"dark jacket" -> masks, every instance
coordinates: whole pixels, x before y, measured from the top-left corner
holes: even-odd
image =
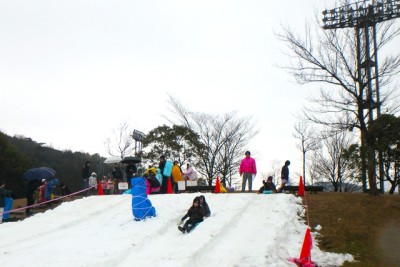
[[[203,202],[202,207],[203,207],[205,212],[204,216],[206,217],[210,217],[211,216],[211,212],[209,207],[207,203],[208,202]]]
[[[164,176],[163,172],[164,174],[164,170],[166,163],[165,159],[164,161],[160,161],[158,169],[159,168],[161,172],[161,173],[165,179],[166,177],[167,179],[167,176]]]
[[[281,178],[284,179],[289,180],[289,170],[288,165],[285,164],[282,168],[281,173]]]
[[[160,183],[153,174],[149,174],[145,176],[145,179],[149,182],[151,187],[154,188],[160,187],[161,185]]]
[[[128,165],[125,169],[126,177],[129,178],[133,177],[136,172],[137,172],[137,167],[133,164],[128,164]],[[117,178],[116,176],[115,178]]]
[[[121,168],[119,167],[114,167],[113,171],[112,172],[112,177],[116,179],[121,179],[123,178]]]
[[[183,221],[187,218],[189,218],[189,222],[193,224],[195,224],[203,221],[203,220],[205,213],[203,206],[198,205],[197,207],[193,206],[192,205],[186,214],[181,220]]]
[[[264,191],[272,191],[276,192],[276,188],[275,184],[271,181],[272,182],[268,182],[264,180],[263,182],[263,186],[260,188],[258,192],[261,193]]]
[[[85,164],[82,168],[82,179],[88,179],[90,176],[90,168],[88,164]]]

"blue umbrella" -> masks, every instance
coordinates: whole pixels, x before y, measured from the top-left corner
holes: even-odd
[[[37,180],[53,178],[54,177],[56,172],[54,169],[47,167],[40,167],[38,168],[33,168],[25,172],[22,177],[23,179],[31,181],[32,180]]]

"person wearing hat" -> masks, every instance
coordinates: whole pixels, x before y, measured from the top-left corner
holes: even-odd
[[[252,190],[252,185],[253,175],[255,176],[257,173],[256,164],[255,159],[250,156],[251,155],[250,151],[246,151],[245,153],[245,157],[241,162],[240,166],[239,171],[240,176],[242,176],[242,192],[244,192],[246,188],[246,184],[248,180],[249,189],[249,192],[253,191]]]
[[[275,184],[273,182],[273,177],[271,176],[269,176],[266,181],[264,179],[263,181],[263,185],[259,190],[257,193],[260,194],[264,192],[265,191],[267,191],[267,193],[275,192],[275,193],[277,192]]]
[[[282,182],[280,186],[277,190],[277,192],[281,193],[282,192],[285,185],[289,183],[289,170],[288,166],[290,165],[290,161],[288,160],[286,160],[284,165],[281,170],[281,176]]]

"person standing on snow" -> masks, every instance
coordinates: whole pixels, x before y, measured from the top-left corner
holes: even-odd
[[[123,181],[123,176],[122,171],[120,167],[119,163],[115,163],[112,172],[113,182],[114,186],[114,190],[113,190],[115,194],[119,194],[121,193],[119,189],[118,188],[119,183]]]
[[[89,191],[88,189],[88,196],[91,195],[95,195],[96,193],[96,188],[98,187],[96,187],[98,183],[97,179],[97,175],[94,171],[89,178],[89,187],[91,187]]]
[[[83,189],[87,189],[89,187],[88,180],[90,176],[90,161],[86,161],[83,167],[82,168],[82,175],[83,185]],[[87,192],[83,194],[86,194],[87,196]]]
[[[27,204],[28,208],[26,208],[25,213],[28,216],[32,215],[31,209],[30,205],[31,207],[35,202],[35,191],[38,189],[39,185],[39,180],[31,180],[30,182],[29,180],[26,191]]]
[[[0,181],[0,223],[2,223],[3,214],[5,206],[5,198],[11,195],[11,191],[5,189],[5,183],[4,181]]]
[[[181,168],[180,167],[178,164],[178,161],[174,161],[173,164],[171,176],[172,180],[172,186],[174,193],[179,193],[178,187],[178,183],[179,181],[183,181]]]
[[[187,164],[187,168],[185,173],[183,173],[183,176],[182,176],[184,180],[196,181],[198,177],[198,174],[195,168],[188,163]]]
[[[282,182],[280,186],[277,190],[280,194],[282,192],[285,185],[289,183],[289,170],[288,166],[290,165],[290,161],[288,160],[287,159],[284,165],[281,170],[281,178]]]
[[[257,175],[256,163],[254,158],[250,157],[251,154],[249,150],[245,152],[245,157],[241,162],[240,166],[239,171],[240,176],[242,176],[242,192],[244,192],[246,188],[246,183],[248,180],[249,188],[249,192],[253,191],[252,190],[252,185],[253,175]]]
[[[164,194],[168,192],[167,191],[168,181],[169,177],[164,175],[164,170],[166,163],[166,159],[164,155],[163,155],[161,156],[160,157],[159,168],[162,175],[162,181],[160,191],[160,193]]]

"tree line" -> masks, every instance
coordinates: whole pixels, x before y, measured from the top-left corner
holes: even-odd
[[[56,177],[63,183],[67,185],[73,191],[77,191],[82,189],[82,184],[81,169],[85,161],[91,161],[92,171],[104,176],[110,171],[110,167],[103,164],[105,158],[97,154],[92,155],[87,153],[79,152],[73,152],[70,150],[60,151],[51,147],[46,146],[22,135],[11,137],[0,131],[0,179],[5,181],[7,189],[12,190],[14,198],[24,198],[25,194],[27,181],[22,178],[23,174],[29,169],[44,166],[52,168],[56,171]]]

